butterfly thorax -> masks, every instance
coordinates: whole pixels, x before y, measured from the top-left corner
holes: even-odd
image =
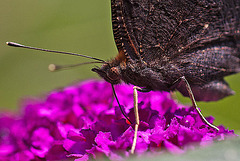
[[[112,84],[118,84],[122,82],[123,82],[152,90],[162,90],[169,91],[170,82],[165,80],[166,78],[165,74],[163,73],[166,73],[166,67],[155,68],[149,64],[145,63],[144,61],[138,60],[132,61],[134,60],[129,60],[123,51],[119,51],[118,55],[115,58],[108,62],[104,64],[99,68],[93,68],[92,71],[97,72],[99,76],[103,78],[108,82]]]

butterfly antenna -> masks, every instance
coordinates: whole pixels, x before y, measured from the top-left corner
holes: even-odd
[[[71,68],[77,67],[83,65],[89,64],[100,63],[104,63],[102,62],[98,61],[100,62],[85,62],[76,64],[66,65],[62,65],[50,64],[48,67],[49,71],[53,72],[57,71],[64,70]]]
[[[119,107],[120,107],[120,109],[122,113],[129,123],[132,124],[132,123],[128,117],[127,116],[125,112],[122,108],[117,97],[113,84],[111,84],[114,96],[115,97]]]
[[[10,46],[23,48],[36,50],[48,52],[54,53],[58,53],[62,54],[71,55],[79,56],[95,60],[102,62],[102,63],[106,63],[105,61],[97,58],[85,55],[75,53],[67,52],[58,51],[46,49],[39,48],[35,47],[27,46],[13,42],[6,42],[6,44]]]

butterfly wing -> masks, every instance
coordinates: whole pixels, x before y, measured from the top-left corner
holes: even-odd
[[[240,24],[239,20],[240,10],[240,0],[217,0],[219,1],[193,0],[112,0],[112,7],[113,29],[116,43],[119,50],[124,50],[124,54],[133,60],[142,60],[151,66],[161,69],[165,64],[173,64],[180,72],[176,77],[183,75],[192,77],[189,73],[190,68],[195,71],[204,68],[210,73],[214,72],[216,77],[228,75],[234,73],[239,72],[240,42]],[[204,81],[210,81],[206,79]]]
[[[224,76],[240,72],[240,24],[239,20],[240,10],[240,0],[218,0],[214,1],[200,0],[116,0],[112,0],[112,9],[113,27],[114,35],[118,50],[122,50],[130,61],[135,62],[141,60],[151,69],[159,69],[165,81],[170,84],[182,76],[186,77],[193,89],[194,94],[198,100],[203,100],[207,101],[220,99],[229,95],[234,94],[223,79]],[[185,95],[188,95],[184,87],[179,87],[178,90]],[[215,93],[216,98],[209,98]]]
[[[114,28],[118,27],[122,29],[122,31],[118,30],[118,36],[115,32],[115,39],[119,45],[117,46],[122,46],[126,45],[121,39],[129,39],[136,49],[136,52],[131,54],[141,53],[142,58],[147,61],[155,60],[155,58],[161,58],[166,57],[166,59],[170,60],[187,51],[189,48],[201,46],[206,40],[214,40],[219,39],[219,37],[223,38],[239,34],[239,8],[240,0],[232,0],[211,2],[205,0],[201,1],[196,0],[167,0],[163,1],[151,0],[117,0],[112,1],[113,11],[113,19],[116,19],[113,24],[118,24]]]

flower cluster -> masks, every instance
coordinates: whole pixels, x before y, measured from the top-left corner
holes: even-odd
[[[61,90],[57,90],[50,93],[45,100],[28,100],[22,108],[18,115],[4,113],[0,115],[0,160],[52,160],[71,159],[82,160],[97,159],[103,157],[107,157],[111,160],[121,160],[129,156],[133,140],[134,131],[133,91],[132,86],[126,85],[119,85],[115,87],[118,98],[126,113],[133,124],[129,124],[123,116],[114,97],[110,84],[105,82],[90,80]],[[208,144],[216,140],[222,140],[228,136],[234,136],[234,132],[226,129],[222,126],[218,126],[219,131],[210,128],[205,125],[194,109],[176,103],[167,92],[151,92],[147,93],[139,93],[139,105],[140,123],[137,140],[136,151],[137,155],[149,152],[159,152],[168,151],[174,153],[182,153],[188,149],[192,149],[194,146]],[[212,123],[214,118],[210,117],[207,120]]]

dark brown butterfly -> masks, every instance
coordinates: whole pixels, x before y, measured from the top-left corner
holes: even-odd
[[[105,64],[99,69],[92,69],[107,81],[113,84],[117,84],[122,81],[151,90],[160,90],[169,91],[177,89],[185,96],[189,96],[185,86],[181,84],[174,86],[175,82],[183,75],[189,83],[197,101],[215,101],[235,93],[229,87],[223,78],[228,75],[240,72],[240,0],[216,0],[216,1],[202,0],[112,0],[112,15],[113,31],[117,47],[119,52],[116,58]]]
[[[112,18],[114,38],[119,52],[116,58],[105,64],[100,68],[91,69],[112,84],[117,84],[123,81],[144,88],[144,91],[149,90],[169,91],[178,90],[185,96],[189,96],[191,98],[193,105],[207,125],[218,130],[218,128],[211,124],[206,120],[198,109],[194,97],[199,101],[215,101],[221,99],[234,93],[224,80],[224,76],[240,72],[240,24],[239,20],[240,12],[240,0],[219,0],[215,1],[201,0],[112,0]],[[135,137],[132,148],[132,153],[134,152],[136,141],[138,125],[139,124],[138,115],[136,115]],[[137,93],[136,89],[143,91],[142,89],[134,88],[135,96]],[[135,101],[135,112],[137,109],[137,101]]]

